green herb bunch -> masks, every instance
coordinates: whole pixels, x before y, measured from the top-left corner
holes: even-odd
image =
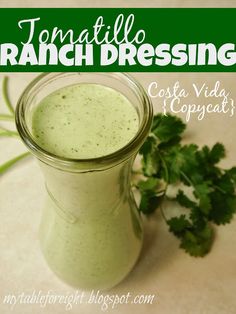
[[[195,144],[185,145],[181,143],[183,133],[186,127],[182,120],[176,116],[157,114],[154,118],[150,134],[141,148],[140,152],[142,165],[142,178],[136,185],[141,194],[141,200],[139,208],[143,214],[148,215],[152,213],[159,208],[170,230],[180,241],[180,247],[193,256],[203,256],[210,251],[214,237],[212,224],[216,225],[225,224],[230,222],[236,210],[236,196],[235,192],[236,176],[236,167],[229,169],[222,169],[218,165],[221,159],[225,157],[225,147],[220,143],[216,143],[211,149],[207,146],[200,148]],[[188,209],[188,213],[167,219],[164,206],[166,200],[173,202],[172,208],[176,207],[176,202],[183,208]],[[186,192],[180,187],[175,197],[168,197],[168,191],[170,187],[175,188],[179,186],[183,186],[190,187],[191,195],[187,196]]]

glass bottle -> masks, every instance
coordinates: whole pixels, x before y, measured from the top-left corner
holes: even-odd
[[[142,244],[143,235],[141,218],[132,193],[130,180],[132,164],[137,153],[149,132],[152,119],[152,107],[149,99],[141,85],[128,75],[120,73],[52,73],[42,74],[29,84],[18,101],[16,112],[16,123],[19,134],[28,148],[38,160],[44,175],[47,194],[39,231],[40,242],[42,251],[49,266],[55,274],[68,284],[82,289],[108,289],[119,283],[131,270],[138,258]],[[35,109],[43,98],[59,88],[78,83],[98,83],[117,90],[127,97],[135,108],[139,117],[139,128],[135,136],[129,143],[119,150],[107,156],[87,159],[74,159],[59,157],[45,150],[38,145],[32,133],[32,116]]]

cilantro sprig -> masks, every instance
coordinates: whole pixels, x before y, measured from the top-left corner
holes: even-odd
[[[220,143],[216,143],[211,149],[207,146],[200,148],[195,144],[189,144],[187,145],[182,143],[182,136],[186,126],[180,118],[172,115],[167,115],[157,114],[154,118],[151,132],[147,139],[140,150],[142,169],[142,178],[135,184],[141,195],[141,199],[139,210],[144,214],[149,215],[159,208],[170,230],[180,241],[180,247],[193,256],[204,256],[209,252],[212,246],[214,238],[214,232],[213,225],[225,224],[230,222],[236,210],[236,196],[235,192],[236,176],[236,167],[229,169],[222,169],[217,165],[225,156],[225,147]],[[185,213],[175,217],[167,218],[166,211],[171,214],[169,207],[174,208],[178,205],[185,209]],[[170,187],[175,188],[179,186],[186,186],[191,192],[190,197],[183,189],[179,188],[174,198],[168,197],[168,191]],[[174,204],[165,209],[165,203],[167,199]],[[186,215],[186,208],[188,212]]]

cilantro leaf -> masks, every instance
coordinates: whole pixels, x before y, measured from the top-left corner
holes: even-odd
[[[209,219],[211,220],[218,225],[223,224],[229,223],[232,219],[233,215],[236,211],[236,196],[234,195],[229,195],[219,192],[221,191],[216,190],[211,193],[210,198],[211,196],[212,209],[210,212]]]
[[[195,189],[193,193],[194,193],[195,197],[199,199],[199,206],[202,212],[207,215],[211,209],[211,200],[209,195],[212,190],[210,186],[209,187],[209,182],[203,182],[203,183],[195,185],[194,187]]]
[[[216,143],[211,150],[208,146],[204,146],[198,153],[199,159],[206,164],[210,164],[214,165],[220,161],[221,159],[225,157],[225,149],[222,143]]]
[[[205,223],[202,228],[197,228],[193,225],[187,220],[185,215],[180,215],[182,216],[172,218],[166,222],[169,224],[169,230],[175,234],[180,240],[180,247],[182,248],[191,255],[196,257],[199,256],[203,256],[208,253],[211,247],[213,240],[213,231],[209,224]]]
[[[191,226],[190,222],[188,221],[185,215],[182,215],[178,217],[174,217],[168,220],[167,221],[167,222],[169,226],[169,230],[174,233],[177,237],[182,237],[185,232],[185,230]]]
[[[208,217],[203,214],[201,210],[198,206],[196,206],[191,209],[190,216],[189,218],[191,219],[193,226],[197,229],[202,230],[205,226],[205,225],[209,219],[208,218]]]
[[[156,140],[152,137],[149,136],[141,148],[139,153],[143,156],[141,163],[142,163],[142,168],[144,175],[148,176],[152,176],[156,174],[158,171],[160,167],[160,159],[156,148],[157,148]]]
[[[163,196],[157,196],[147,192],[146,192],[142,193],[139,209],[141,212],[147,215],[151,214],[152,213],[161,205],[163,198]]]
[[[167,115],[167,116],[160,114],[158,114],[154,117],[151,131],[156,135],[161,142],[167,142],[174,138],[175,138],[179,135],[185,130],[186,126],[181,119],[177,117],[172,115]]]
[[[157,196],[157,190],[160,186],[160,182],[157,178],[151,177],[144,181],[144,180],[139,181],[138,186],[139,189],[141,193],[141,199],[140,203],[139,210],[145,214],[149,214],[156,210],[157,208],[160,204],[162,200],[162,196]]]
[[[158,149],[161,151],[166,151],[172,147],[178,145],[180,143],[181,139],[181,137],[177,135],[177,136],[174,137],[169,140],[170,141],[164,142],[160,142],[158,145]]]
[[[235,185],[236,183],[236,167],[232,167],[232,168],[226,171],[226,172],[231,178],[231,179],[234,183]]]
[[[144,181],[145,180],[140,180],[138,183],[138,188],[142,191],[149,191],[154,193],[155,195],[155,190],[159,187],[160,183],[160,180],[156,178],[152,177],[148,178],[148,179]]]
[[[191,208],[195,208],[197,206],[196,202],[195,202],[191,200],[186,196],[182,190],[179,190],[177,196],[176,195],[176,200],[181,206],[191,209]]]
[[[181,242],[180,247],[182,248],[188,253],[192,256],[198,257],[202,257],[207,254],[210,250],[213,242],[213,237],[214,235],[213,230],[210,226],[210,225],[206,224],[203,229],[198,229],[192,228],[192,230],[187,230],[181,238]]]
[[[179,145],[173,147],[164,155],[164,159],[167,165],[169,173],[169,183],[174,183],[180,180],[182,172],[188,172],[196,167],[196,160],[195,155],[197,148],[197,146],[193,144],[189,145],[186,145],[182,147]]]
[[[226,173],[217,178],[214,182],[215,185],[217,189],[221,191],[222,193],[229,194],[234,194],[235,188],[234,182],[230,173],[226,172]]]
[[[213,165],[214,164],[218,163],[221,159],[225,157],[225,149],[223,145],[224,144],[218,143],[216,143],[212,148],[210,152],[210,161]]]

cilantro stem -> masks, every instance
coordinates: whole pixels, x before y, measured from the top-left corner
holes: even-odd
[[[166,197],[166,192],[168,187],[169,179],[169,173],[167,165],[164,159],[160,153],[158,153],[158,154],[163,166],[165,174],[165,179],[166,183],[165,187],[162,191],[163,193],[163,197]],[[160,205],[160,211],[163,218],[166,224],[168,224],[168,220],[165,215],[163,205],[163,199]]]
[[[0,120],[9,121],[14,121],[14,115],[4,114],[0,114]]]
[[[0,137],[19,137],[19,134],[18,133],[14,131],[6,130],[1,131],[1,128],[0,131]]]
[[[194,184],[193,183],[187,175],[182,171],[180,171],[181,174],[184,178],[190,185],[190,186],[194,187]]]
[[[224,194],[227,194],[227,192],[218,186],[217,185],[213,185],[213,187],[219,191]]]
[[[8,161],[1,165],[0,166],[0,175],[7,171],[8,169],[16,163],[24,158],[29,155],[31,154],[29,152],[25,152],[27,153],[24,153]]]
[[[4,100],[9,111],[14,115],[14,109],[12,104],[9,98],[8,89],[8,78],[6,75],[3,79],[2,88],[2,92]]]
[[[149,136],[154,138],[155,139],[157,144],[161,143],[160,142],[160,140],[152,131],[151,133],[150,131]]]
[[[166,187],[165,191],[166,190],[169,182],[169,173],[167,165],[164,159],[160,153],[158,153],[158,154],[163,165],[164,170],[165,174],[165,179],[166,183],[167,183]]]

